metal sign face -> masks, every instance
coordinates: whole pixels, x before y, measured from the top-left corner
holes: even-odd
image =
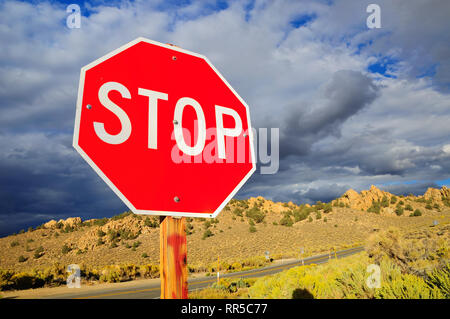
[[[209,61],[206,57],[177,47],[142,38],[138,38],[81,69],[76,115],[73,145],[85,160],[134,213],[156,215],[200,217],[215,217],[255,170],[255,159],[249,109],[247,105]]]

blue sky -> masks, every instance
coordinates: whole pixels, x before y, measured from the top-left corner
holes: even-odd
[[[245,1],[160,1],[0,1],[0,148],[0,235],[55,219],[79,216],[84,219],[112,216],[128,209],[81,158],[71,146],[80,67],[140,36],[166,43],[170,43],[207,56],[249,105],[254,128],[280,128],[280,170],[274,175],[255,174],[238,194],[239,198],[262,195],[273,200],[303,202],[328,201],[352,188],[358,190],[367,189],[373,184],[393,192],[422,194],[426,189],[450,184],[450,49],[449,21],[450,1],[377,1],[381,8],[381,29],[368,29],[366,7],[372,1]],[[81,29],[69,29],[66,25],[66,6],[78,2],[82,12]]]

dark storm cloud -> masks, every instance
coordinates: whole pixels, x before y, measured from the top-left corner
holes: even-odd
[[[378,88],[368,76],[364,75],[360,72],[348,70],[342,70],[334,73],[329,82],[325,86],[323,90],[323,101],[317,105],[314,105],[308,108],[301,105],[291,108],[285,116],[284,122],[280,123],[280,149],[282,158],[289,155],[306,155],[310,149],[313,143],[329,135],[339,135],[341,125],[349,118],[357,113],[372,102],[377,96],[378,92]]]
[[[68,135],[25,134],[18,137],[10,135],[0,135],[0,147],[2,151],[0,159],[0,200],[2,207],[0,218],[0,234],[4,235],[8,230],[20,227],[27,223],[32,227],[54,218],[66,218],[70,216],[80,216],[86,218],[96,215],[97,211],[111,210],[111,215],[125,209],[124,205],[118,200],[108,188],[72,149],[72,137]],[[9,143],[10,139],[14,140],[14,146]]]
[[[350,188],[349,185],[345,186],[335,184],[331,184],[318,188],[312,188],[305,192],[295,192],[293,195],[297,198],[299,202],[304,203],[308,203],[310,204],[318,202],[316,201],[328,202],[334,199],[339,197],[343,194]]]
[[[428,188],[441,188],[436,183],[432,182],[416,182],[412,183],[402,184],[384,185],[382,188],[385,190],[397,195],[407,195],[412,194],[417,196],[418,195],[422,195],[426,192]]]

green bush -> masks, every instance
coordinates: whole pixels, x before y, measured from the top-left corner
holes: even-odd
[[[22,255],[20,257],[19,255],[18,261],[21,263],[27,261],[28,258],[27,258]]]
[[[373,199],[372,204],[372,206],[367,209],[367,212],[371,212],[373,213],[380,214],[381,209],[381,205],[379,201],[374,201]]]
[[[311,209],[307,207],[303,206],[300,206],[302,207],[293,210],[292,213],[292,214],[294,217],[295,222],[301,221],[307,219],[311,211]]]
[[[409,204],[408,203],[405,207],[405,210],[412,211],[413,211],[413,207]]]
[[[32,274],[25,273],[21,272],[23,273],[17,273],[11,276],[6,284],[2,284],[2,290],[17,289],[19,290],[35,288],[39,288],[44,286],[45,282],[44,280]]]
[[[427,284],[432,288],[436,287],[442,294],[445,299],[450,299],[450,264],[446,264],[444,268],[442,269],[436,269],[432,272],[428,274],[427,279]]]
[[[20,245],[18,241],[12,241],[10,244],[11,249],[13,247],[19,246]]]
[[[249,232],[252,233],[256,232],[257,230],[255,226],[253,225],[252,224],[249,228]]]
[[[403,215],[404,211],[404,210],[401,206],[397,206],[395,210],[396,215],[399,216]]]
[[[265,216],[264,212],[259,209],[259,208],[255,206],[246,212],[246,217],[247,217],[254,220],[256,223],[260,223],[264,220]]]
[[[444,205],[448,207],[450,207],[450,198],[448,197],[441,196],[443,197],[441,198],[443,202]]]
[[[323,209],[325,204],[320,201],[317,201],[315,206],[317,206],[315,207],[319,210],[322,210]]]
[[[418,209],[416,209],[413,214],[414,217],[421,216],[422,214],[422,212]]]
[[[93,221],[93,225],[97,226],[101,226],[105,225],[108,221],[108,219],[107,218],[103,218],[101,219],[97,219]]]
[[[233,210],[233,214],[240,217],[243,217],[243,210],[240,208],[236,208]]]
[[[448,265],[442,269],[433,271],[426,276],[419,276],[402,271],[389,257],[383,257],[379,263],[381,276],[381,288],[369,288],[366,283],[368,277],[367,266],[375,262],[363,252],[344,259],[332,260],[325,264],[315,266],[311,265],[296,267],[271,276],[260,278],[248,289],[249,298],[268,299],[288,299],[292,298],[317,299],[371,299],[375,298],[390,299],[420,299],[424,298],[437,299],[448,299],[450,291],[450,274]]]
[[[62,253],[65,254],[69,253],[72,249],[66,244],[64,244],[61,250]]]
[[[153,218],[146,217],[144,221],[144,225],[151,228],[155,228],[159,227],[159,223],[157,219]]]
[[[211,221],[207,220],[208,221],[205,221],[203,225],[205,229],[209,229],[210,228],[212,224],[211,225]]]
[[[127,212],[124,212],[120,214],[116,215],[112,217],[111,218],[110,220],[114,221],[123,219],[124,218],[128,216],[134,214],[130,211],[125,211]]]
[[[291,217],[287,214],[285,214],[283,218],[279,221],[279,225],[290,227],[293,226],[293,222]]]
[[[380,204],[382,208],[383,207],[388,207],[389,205],[389,198],[388,200],[387,196],[383,196],[383,197]]]
[[[35,250],[34,254],[34,258],[36,259],[40,258],[43,254],[44,252],[44,248],[41,246],[40,246]]]
[[[140,241],[137,241],[133,242],[132,248],[136,249],[137,248],[141,245],[141,242]]]
[[[202,238],[203,240],[214,235],[210,229],[208,229],[204,231]]]
[[[63,230],[60,230],[65,233],[73,232],[75,229],[75,227],[68,225],[66,225]]]
[[[397,197],[396,196],[392,196],[390,202],[390,204],[395,204],[397,201]]]
[[[332,211],[332,207],[331,203],[329,203],[325,205],[323,211],[325,214],[330,213]]]
[[[382,281],[381,287],[375,291],[375,298],[380,299],[442,299],[443,296],[439,289],[434,287],[432,289],[423,278],[410,274],[400,274],[392,278],[388,281]]]
[[[189,235],[193,234],[193,232],[194,226],[189,222],[187,222],[185,227],[185,231],[187,235]]]

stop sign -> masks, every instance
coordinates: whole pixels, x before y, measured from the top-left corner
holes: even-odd
[[[74,133],[73,146],[97,173],[134,213],[157,215],[200,217],[215,217],[255,170],[255,162],[252,133],[248,106],[207,59],[203,56],[183,49],[142,38],[138,38],[82,68],[80,77]]]

